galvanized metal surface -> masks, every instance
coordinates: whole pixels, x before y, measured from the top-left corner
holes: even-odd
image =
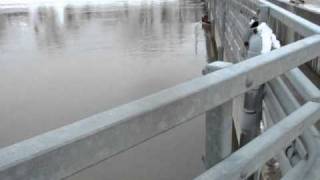
[[[266,95],[264,99],[264,113],[265,117],[264,119],[264,123],[266,126],[266,130],[268,129],[277,123],[285,117],[286,115],[281,106],[278,100],[273,93],[271,88],[267,85],[266,86]],[[284,151],[281,152],[275,156],[278,161],[279,161],[279,165],[281,172],[281,173],[286,174],[292,167],[289,160],[286,155]]]
[[[320,104],[311,102],[309,102],[274,126],[264,133],[239,150],[217,165],[195,179],[196,180],[219,180],[224,179],[233,180],[244,179],[249,176],[271,158],[278,153],[292,141],[296,138],[305,130],[311,125],[315,123],[318,119],[320,115]]]
[[[303,98],[307,101],[315,101],[319,102],[320,95],[320,91],[303,73],[302,71],[297,68],[295,68],[284,75],[290,80],[290,81],[295,88]]]
[[[294,31],[304,36],[308,36],[316,34],[320,34],[320,30],[319,26],[299,16],[271,3],[265,0],[259,0],[262,4],[267,5],[270,9],[270,15],[274,17],[278,20],[279,20],[286,25],[291,28],[295,30]]]
[[[317,138],[313,137],[311,131],[301,132],[301,137],[295,140],[300,156],[300,158],[306,158],[309,160],[301,160],[291,157],[297,164],[294,168],[290,170],[288,162],[284,154],[281,150],[277,151],[273,149],[274,145],[269,145],[270,152],[279,153],[279,157],[283,160],[282,166],[286,166],[287,170],[283,173],[289,172],[283,179],[304,179],[308,176],[307,172],[312,168],[314,172],[309,174],[313,174],[311,178],[318,179],[315,174],[316,174],[312,165],[317,164],[319,143],[316,144]],[[210,174],[210,170],[196,179],[244,179],[260,167],[264,163],[248,168],[242,169],[243,164],[238,164],[233,166],[239,159],[237,158],[248,158],[250,149],[248,147],[246,155],[238,156],[230,161],[227,160],[232,158],[237,152],[233,154],[227,159],[220,163],[226,165],[220,169],[219,168],[220,164],[211,169],[218,170]],[[281,21],[288,26],[292,28],[292,30],[297,32],[305,36],[309,36],[315,34],[319,34],[320,30],[320,27],[308,21],[270,3],[262,0],[263,6],[266,5],[269,7],[270,15]],[[311,101],[318,102],[319,97],[319,90],[297,69],[295,69],[286,74],[286,76],[292,85],[305,101]],[[277,78],[274,82],[269,83],[274,85],[275,94],[277,94],[277,98],[282,104],[277,108],[281,109],[284,108],[284,111],[278,113],[277,118],[280,116],[285,116],[296,110],[301,106],[281,79]],[[234,169],[241,169],[244,171],[239,171],[234,174],[233,175]],[[266,108],[273,108],[274,104],[270,103]],[[268,13],[262,8],[263,17]],[[265,114],[270,117],[273,112],[269,110],[269,114]],[[289,33],[290,38],[293,38],[293,33]],[[279,127],[278,123],[275,127]],[[251,159],[253,162],[258,163],[257,162]],[[260,155],[255,158],[260,158]],[[306,146],[307,150],[303,147]],[[289,140],[287,143],[291,143]],[[255,148],[253,145],[251,148]],[[304,141],[302,144],[301,140]],[[310,129],[315,129],[311,127]]]
[[[294,177],[297,179],[302,179],[306,176],[308,171],[313,165],[318,155],[319,155],[317,139],[313,137],[315,133],[310,126],[309,130],[303,132],[300,137],[295,140],[295,146],[293,150],[297,150],[298,154],[295,154],[302,160],[295,166],[296,162],[293,162],[294,168],[287,173],[284,177],[286,179],[291,179]],[[283,81],[280,77],[273,80],[268,83],[282,106],[278,108],[283,110],[287,116],[289,114],[300,108],[300,105]],[[295,80],[296,87],[302,86],[302,81]],[[306,75],[300,74],[299,79],[303,79]],[[305,162],[303,166],[299,165],[301,162]],[[291,80],[296,79],[293,77],[291,77]],[[291,156],[291,160],[296,158],[292,157]],[[290,156],[289,159],[290,161]]]
[[[233,137],[232,138],[233,132],[233,124],[232,109],[233,101],[231,100],[213,109],[206,112],[206,146],[205,163],[207,170],[228,156],[232,153]],[[220,61],[215,61],[215,62],[208,64],[203,71],[205,75],[224,68],[230,67],[233,64],[231,63]]]
[[[205,163],[207,170],[213,166],[227,157],[232,153],[232,125],[233,121],[232,116],[232,101],[229,101],[207,112],[206,113],[206,150]]]
[[[308,157],[307,160],[300,161],[298,165],[294,167],[294,169],[289,171],[283,179],[305,179],[306,175],[308,175],[307,171],[315,164],[315,160],[319,154],[318,148],[319,144],[317,138],[313,137],[314,131],[310,130],[302,133],[301,137],[296,140],[297,144],[297,148],[300,153],[301,157]],[[310,101],[319,102],[320,92],[318,88],[297,68],[295,68],[284,75],[290,82],[297,92],[305,101]],[[312,34],[312,32],[319,34],[320,30],[319,26],[309,22],[306,20],[296,15],[291,15],[294,13],[290,13],[280,10],[282,9],[270,3],[263,0],[261,2],[269,5],[271,11],[270,15],[272,15],[272,11],[277,11],[283,15],[281,16],[277,15],[277,12],[273,15],[276,19],[281,21],[288,26],[292,28],[290,29],[297,32],[302,35],[307,36],[307,30],[303,30],[302,31],[303,27],[298,27],[301,25],[307,27],[311,31],[308,33]],[[278,97],[282,104],[282,106],[287,112],[287,114],[292,112],[292,110],[300,107],[298,102],[289,91],[289,89],[284,88],[285,86],[278,77],[277,83],[281,83],[275,86],[278,92]],[[291,20],[298,24],[294,25],[287,21],[289,20],[278,18],[280,17],[288,16],[285,18],[291,18]],[[287,32],[289,38],[289,42],[293,42],[294,36]],[[303,149],[303,144],[305,145],[307,149]],[[309,129],[315,129],[313,126]],[[309,153],[306,155],[306,151]],[[304,142],[302,143],[300,139]],[[294,12],[294,10],[291,11]],[[269,83],[272,84],[272,82]]]

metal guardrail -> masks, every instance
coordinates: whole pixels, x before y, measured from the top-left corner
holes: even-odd
[[[290,163],[290,166],[284,168],[288,170],[283,172],[284,176],[283,179],[304,179],[308,172],[315,163],[320,154],[319,147],[319,139],[312,137],[316,136],[317,132],[314,132],[314,126],[309,126],[299,137],[292,142],[295,142],[286,148],[285,153]],[[272,109],[279,112],[278,117],[274,117],[272,121],[278,121],[295,111],[299,109],[301,106],[300,104],[288,87],[287,87],[285,82],[279,77],[269,82],[268,81],[268,85],[273,92],[269,92],[269,94],[275,94],[279,103],[281,107],[278,107],[278,109]],[[315,87],[311,82],[310,86],[310,90]],[[304,84],[310,83],[310,81],[306,79],[306,83],[305,81]],[[303,76],[305,75],[296,73],[295,75],[299,75]],[[268,108],[272,106],[275,104],[269,104]],[[269,100],[265,97],[265,101]],[[272,110],[268,112],[272,114]],[[286,77],[288,76],[286,73]],[[307,101],[309,100],[303,99]],[[292,80],[289,81],[292,82]]]
[[[318,25],[311,22],[293,13],[271,3],[266,0],[259,0],[260,2],[268,8],[270,16],[272,16],[278,20],[279,20],[284,24],[291,28],[299,34],[305,36],[310,36],[316,34],[320,34],[320,30]]]
[[[238,151],[232,154],[227,158],[200,176],[195,180],[234,179],[245,179],[258,170],[269,160],[278,155],[283,176],[281,180],[302,179],[319,179],[320,157],[320,153],[319,132],[313,127],[313,123],[320,119],[319,110],[316,106],[319,106],[320,90],[298,69],[296,68],[284,74],[284,76],[289,82],[296,92],[303,100],[306,104],[301,107],[298,101],[291,92],[283,80],[279,77],[267,83],[267,94],[270,96],[265,98],[265,112],[269,125],[271,128]],[[261,12],[264,13],[263,16],[272,16],[288,26],[301,35],[306,36],[312,36],[320,33],[320,27],[304,19],[266,1],[261,0]],[[301,151],[297,153],[302,157],[288,158],[287,154],[283,152],[284,149],[291,150],[292,154],[294,150]],[[300,120],[300,125],[296,119],[298,114],[302,116]],[[291,143],[294,141],[297,147],[292,148]],[[299,126],[299,130],[288,132]],[[306,109],[310,110],[314,108],[314,111],[308,113]],[[313,117],[315,121],[308,124],[303,124],[313,120]],[[273,126],[277,121],[281,121],[277,125]],[[281,126],[286,126],[282,130]],[[296,162],[289,162],[293,160]]]
[[[262,0],[261,2],[266,5],[270,15],[278,17],[286,24],[302,34],[311,36],[283,47],[266,54],[255,57],[207,75],[165,90],[147,97],[76,122],[72,124],[18,143],[0,150],[0,180],[24,180],[28,179],[37,180],[63,179],[91,166],[125,151],[139,144],[188,121],[192,118],[218,107],[253,88],[265,83],[320,55],[320,28],[316,25],[301,18],[281,8]],[[319,91],[304,81],[303,77],[295,70],[290,72],[288,76],[300,93],[304,94],[308,102],[257,138],[197,178],[197,180],[214,179],[244,179],[255,171],[268,160],[278,153],[318,120],[320,116]]]
[[[211,180],[226,179],[230,180],[235,179],[244,179],[248,177],[257,170],[265,163],[274,156],[276,152],[279,152],[288,145],[289,145],[291,141],[298,137],[302,132],[317,121],[319,120],[320,114],[320,103],[309,102],[303,106],[264,133],[236,152],[232,154],[226,159],[212,168],[202,175],[196,178],[196,180]]]

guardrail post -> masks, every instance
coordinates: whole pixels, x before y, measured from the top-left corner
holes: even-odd
[[[233,129],[232,106],[232,100],[231,100],[211,110],[206,112],[206,149],[204,161],[206,168],[208,169],[224,159],[232,153],[233,141]],[[203,71],[203,74],[207,74],[232,65],[232,63],[219,61],[217,61],[207,65]]]
[[[287,27],[286,36],[286,42],[287,44],[291,43],[295,41],[295,33],[294,29],[287,26],[286,29]],[[295,13],[295,9],[294,5],[290,4],[289,7],[289,11],[293,13]]]
[[[244,111],[242,119],[241,127],[240,146],[241,147],[245,145],[253,139],[259,134],[260,123],[262,119],[262,104],[264,93],[264,85],[262,85],[245,93],[244,104]]]
[[[262,22],[267,22],[269,18],[269,7],[265,5],[261,4],[259,7],[259,20]]]

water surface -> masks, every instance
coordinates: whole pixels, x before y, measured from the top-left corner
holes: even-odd
[[[0,86],[0,148],[76,121],[94,114],[145,96],[199,76],[202,68],[207,58],[203,31],[199,22],[204,12],[203,3],[199,0],[73,0],[65,1],[41,0],[1,0],[0,5]],[[203,142],[204,127],[203,118],[199,118],[139,146],[119,156],[113,158],[72,178],[79,179],[141,180],[146,179],[190,179],[203,170],[201,159],[204,147]]]

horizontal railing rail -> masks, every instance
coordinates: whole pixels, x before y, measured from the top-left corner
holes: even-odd
[[[63,127],[7,147],[0,149],[0,179],[10,180],[23,179],[41,180],[46,179],[63,179],[91,166],[125,151],[175,127],[193,118],[225,103],[257,86],[265,83],[299,66],[320,55],[320,28],[316,25],[265,1],[260,1],[269,7],[270,15],[278,17],[286,24],[302,34],[308,37],[263,55],[258,56],[179,85],[125,105],[93,116]],[[305,104],[276,125],[222,162],[196,179],[237,179],[247,177],[273,156],[280,151],[293,140],[303,133],[303,131],[317,121],[320,114],[320,106],[316,101]],[[310,93],[305,97],[309,100],[318,100],[318,92],[315,92],[314,87],[309,86],[299,92],[304,93]],[[297,72],[289,74],[295,86],[301,89],[301,79],[293,77]]]
[[[305,76],[303,72],[297,68],[296,68],[285,74],[285,75],[298,92],[300,96],[302,96],[305,101],[313,101],[320,102],[320,90]]]
[[[307,20],[301,17],[274,4],[265,0],[258,0],[269,9],[268,13],[275,18],[280,21],[284,24],[291,28],[295,31],[301,35],[305,36],[310,36],[316,34],[320,34],[320,29],[318,25]]]
[[[320,155],[316,144],[318,140],[313,137],[314,134],[312,130],[315,127],[311,126],[306,130],[298,137],[300,138],[295,139],[295,147],[290,150],[297,151],[297,155],[291,154],[298,157],[289,157],[291,160],[294,166],[283,178],[296,179],[302,179],[306,175],[305,173],[309,170],[312,165],[313,167],[317,156]],[[273,92],[276,96],[281,105],[282,106],[278,108],[283,110],[283,114],[276,119],[280,120],[295,111],[301,107],[301,105],[282,79],[279,77],[267,83],[271,88]],[[293,174],[299,174],[294,176],[296,178],[292,178]],[[309,83],[310,87],[313,86]],[[298,160],[298,164],[296,166],[297,161]],[[299,164],[305,164],[302,166]],[[300,158],[300,161],[297,159]],[[271,104],[269,107],[273,105]]]
[[[288,172],[283,176],[282,180],[297,179],[304,179],[309,171],[314,167],[320,152],[318,151],[319,145],[314,137],[315,133],[309,129],[316,122],[320,119],[318,114],[319,109],[314,111],[306,116],[314,116],[315,119],[309,124],[305,124],[308,118],[301,118],[299,122],[304,124],[296,125],[301,127],[300,132],[292,129],[290,123],[294,122],[293,117],[297,118],[295,113],[304,112],[305,108],[310,102],[301,107],[297,101],[289,91],[282,80],[279,77],[267,83],[273,88],[274,93],[267,89],[268,96],[265,101],[266,101],[267,107],[272,109],[273,119],[272,125],[282,120],[280,124],[272,127],[256,139],[237,152],[233,154],[228,158],[205,173],[197,178],[195,179],[198,180],[231,179],[244,179],[248,177],[266,163],[270,159],[278,155],[282,155],[281,152],[294,140],[300,136],[304,140],[304,144],[297,144],[301,146],[305,145],[308,151],[307,158],[298,162],[298,164],[291,168],[290,162],[287,162],[285,166]],[[290,76],[291,82],[295,82],[295,87],[299,87],[306,82],[301,81],[301,76],[304,77],[298,69],[290,70],[291,75],[287,74],[286,75]],[[318,89],[311,83],[309,79],[305,79],[308,87],[302,87],[307,90],[313,95],[318,94]],[[285,143],[275,143],[283,138],[291,138],[290,140],[286,140]],[[283,125],[285,126],[286,130],[279,130],[279,128]],[[275,132],[281,133],[276,141],[276,137]],[[289,133],[287,130],[292,130],[298,134]],[[274,96],[275,94],[278,98],[274,97],[270,99],[269,95]],[[277,105],[276,101],[280,101],[282,103]],[[319,103],[312,103],[316,106],[320,105]],[[285,118],[288,114],[291,114],[286,118]],[[283,156],[282,159],[287,157]],[[318,164],[316,167],[320,167]]]
[[[270,91],[270,87],[267,88],[269,96],[265,98],[266,110],[272,108],[272,113],[265,112],[268,119],[273,115],[276,121],[282,120],[274,126],[275,122],[267,122],[272,127],[245,146],[198,177],[195,180],[234,179],[246,179],[261,168],[267,161],[278,155],[281,165],[285,171],[282,180],[293,179],[315,179],[320,174],[314,170],[320,167],[319,148],[319,140],[315,139],[318,135],[318,131],[312,125],[320,119],[318,113],[320,93],[319,89],[296,67],[283,75],[288,79],[298,95],[302,97],[306,104],[301,107],[298,101],[279,77],[269,83],[274,88],[274,92]],[[261,6],[260,17],[262,19],[267,20],[268,16],[272,16],[299,34],[306,37],[320,34],[320,27],[296,15],[265,0],[260,0]],[[293,140],[298,141],[297,149],[302,155],[301,160],[297,164],[292,167],[289,159],[283,151],[287,146],[291,144]],[[313,108],[312,112],[307,112],[306,109],[310,110]],[[301,115],[300,120],[294,118],[299,118],[297,114]],[[285,127],[282,130],[281,126]]]
[[[278,123],[277,125],[272,127],[264,133],[253,140],[245,146],[231,155],[226,159],[209,170],[205,173],[195,179],[196,180],[219,180],[223,179],[234,180],[244,179],[248,177],[262,166],[266,162],[273,157],[289,144],[302,133],[306,129],[312,125],[319,120],[320,114],[320,104],[318,103],[309,102],[300,108]]]

